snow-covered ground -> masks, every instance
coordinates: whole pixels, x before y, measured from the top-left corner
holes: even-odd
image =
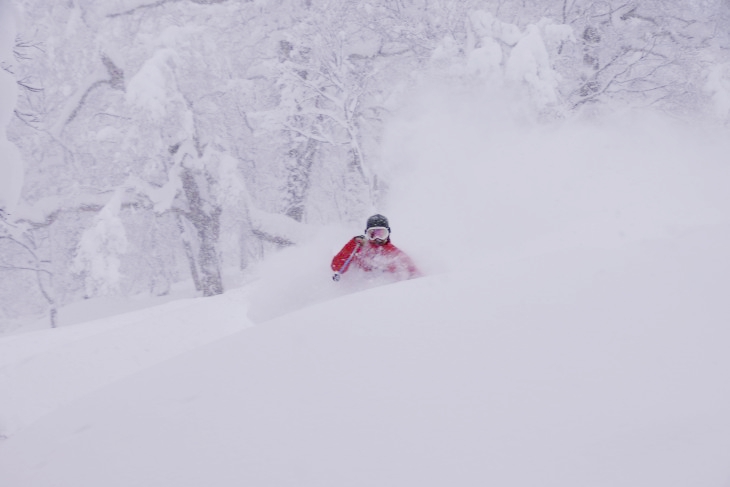
[[[16,400],[9,409],[6,395],[1,403],[3,418],[14,412],[25,427],[0,444],[0,470],[5,486],[318,486],[489,485],[514,486],[727,486],[730,479],[730,368],[728,315],[730,230],[719,225],[689,228],[673,237],[636,242],[619,249],[572,249],[501,262],[475,271],[446,273],[349,294],[249,327],[242,293],[234,291],[218,298],[180,301],[91,324],[3,338],[3,392]],[[216,336],[219,340],[168,360],[163,359]]]
[[[0,443],[0,480],[9,487],[385,486],[726,487],[730,484],[730,257],[730,199],[727,193],[727,138],[720,132],[696,130],[651,118],[626,118],[597,125],[528,126],[503,120],[475,99],[441,104],[436,98],[389,128],[382,170],[393,184],[385,213],[391,218],[394,242],[413,256],[428,277],[359,291],[350,283],[329,281],[328,260],[357,229],[322,228],[306,241],[261,263],[246,283],[214,298],[177,300],[79,324],[0,337]]]
[[[7,437],[62,405],[119,379],[135,373],[174,356],[243,329],[249,325],[238,291],[208,300],[193,299],[181,300],[58,329],[16,334],[0,338],[0,437]]]

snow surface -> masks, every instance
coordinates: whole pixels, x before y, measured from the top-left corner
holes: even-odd
[[[438,89],[418,94],[389,127],[384,142],[383,173],[392,184],[387,209],[395,243],[412,255],[428,277],[359,291],[354,283],[329,281],[329,259],[358,229],[324,228],[297,247],[279,253],[248,272],[257,278],[216,298],[179,300],[84,324],[0,337],[0,450],[0,480],[11,487],[216,486],[385,486],[726,487],[730,481],[730,301],[730,225],[726,134],[703,127],[692,128],[634,112],[596,122],[541,125],[509,116],[520,103],[508,97],[441,96]]]
[[[241,330],[250,324],[244,317],[240,290],[208,300],[183,299],[148,308],[52,330],[37,331],[0,338],[0,437],[7,437],[62,405],[121,378],[211,341]]]
[[[725,486],[730,478],[730,370],[727,287],[730,270],[728,259],[711,260],[729,248],[730,234],[726,228],[707,226],[690,230],[671,239],[645,240],[618,249],[551,252],[528,259],[503,262],[484,271],[444,274],[372,289],[318,304],[245,330],[158,365],[134,361],[144,348],[150,359],[165,354],[153,348],[177,340],[199,339],[247,325],[237,292],[212,299],[187,301],[139,312],[133,321],[77,326],[57,331],[76,334],[75,341],[42,344],[45,350],[32,358],[17,356],[2,370],[28,389],[24,407],[62,393],[75,397],[0,444],[0,469],[5,485],[18,486],[311,486],[493,485],[512,486]],[[13,336],[15,351],[37,347],[51,332]],[[102,370],[107,367],[125,369],[116,375]]]

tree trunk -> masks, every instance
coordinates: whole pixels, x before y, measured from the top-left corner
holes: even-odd
[[[220,218],[222,211],[221,207],[215,205],[207,213],[205,206],[207,206],[201,197],[200,188],[191,169],[185,169],[182,174],[183,188],[188,202],[189,210],[186,215],[196,231],[199,241],[197,265],[199,273],[199,284],[204,296],[210,296],[222,294],[224,290],[217,247],[220,230]]]
[[[201,292],[202,288],[192,244],[188,235],[187,230],[181,216],[178,213],[177,218],[177,222],[186,256],[187,257],[194,285],[196,291]]]
[[[223,288],[222,277],[220,270],[220,264],[217,250],[218,230],[219,226],[220,208],[210,218],[210,223],[198,229],[200,239],[199,262],[202,278],[201,282],[204,296],[209,296],[222,294],[224,290]],[[214,231],[211,226],[216,226]]]
[[[290,154],[293,159],[293,164],[291,165],[287,183],[288,199],[288,206],[286,211],[286,215],[299,222],[303,222],[307,194],[310,186],[311,170],[316,152],[320,143],[314,139],[309,138],[302,150],[293,149]]]

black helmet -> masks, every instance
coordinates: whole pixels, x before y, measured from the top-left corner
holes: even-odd
[[[390,229],[388,220],[384,215],[376,214],[367,219],[366,230],[373,227],[383,227],[387,228],[390,233]]]

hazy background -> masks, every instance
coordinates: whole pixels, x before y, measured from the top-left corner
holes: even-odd
[[[0,231],[0,329],[6,332],[75,323],[85,314],[78,307],[119,309],[141,306],[144,300],[196,295],[209,296],[260,279],[261,316],[271,316],[264,303],[283,310],[328,297],[317,285],[327,278],[329,258],[378,211],[392,219],[393,241],[413,255],[428,274],[470,268],[482,260],[495,263],[506,256],[586,246],[603,247],[680,233],[689,225],[727,224],[727,123],[730,106],[730,70],[727,57],[729,14],[726,2],[519,2],[471,1],[446,3],[421,0],[385,2],[225,1],[117,1],[101,4],[79,0],[51,5],[30,0],[3,0],[3,33],[18,32],[3,37],[2,80],[14,89],[4,90],[0,114],[7,123],[1,197],[3,212]]]

